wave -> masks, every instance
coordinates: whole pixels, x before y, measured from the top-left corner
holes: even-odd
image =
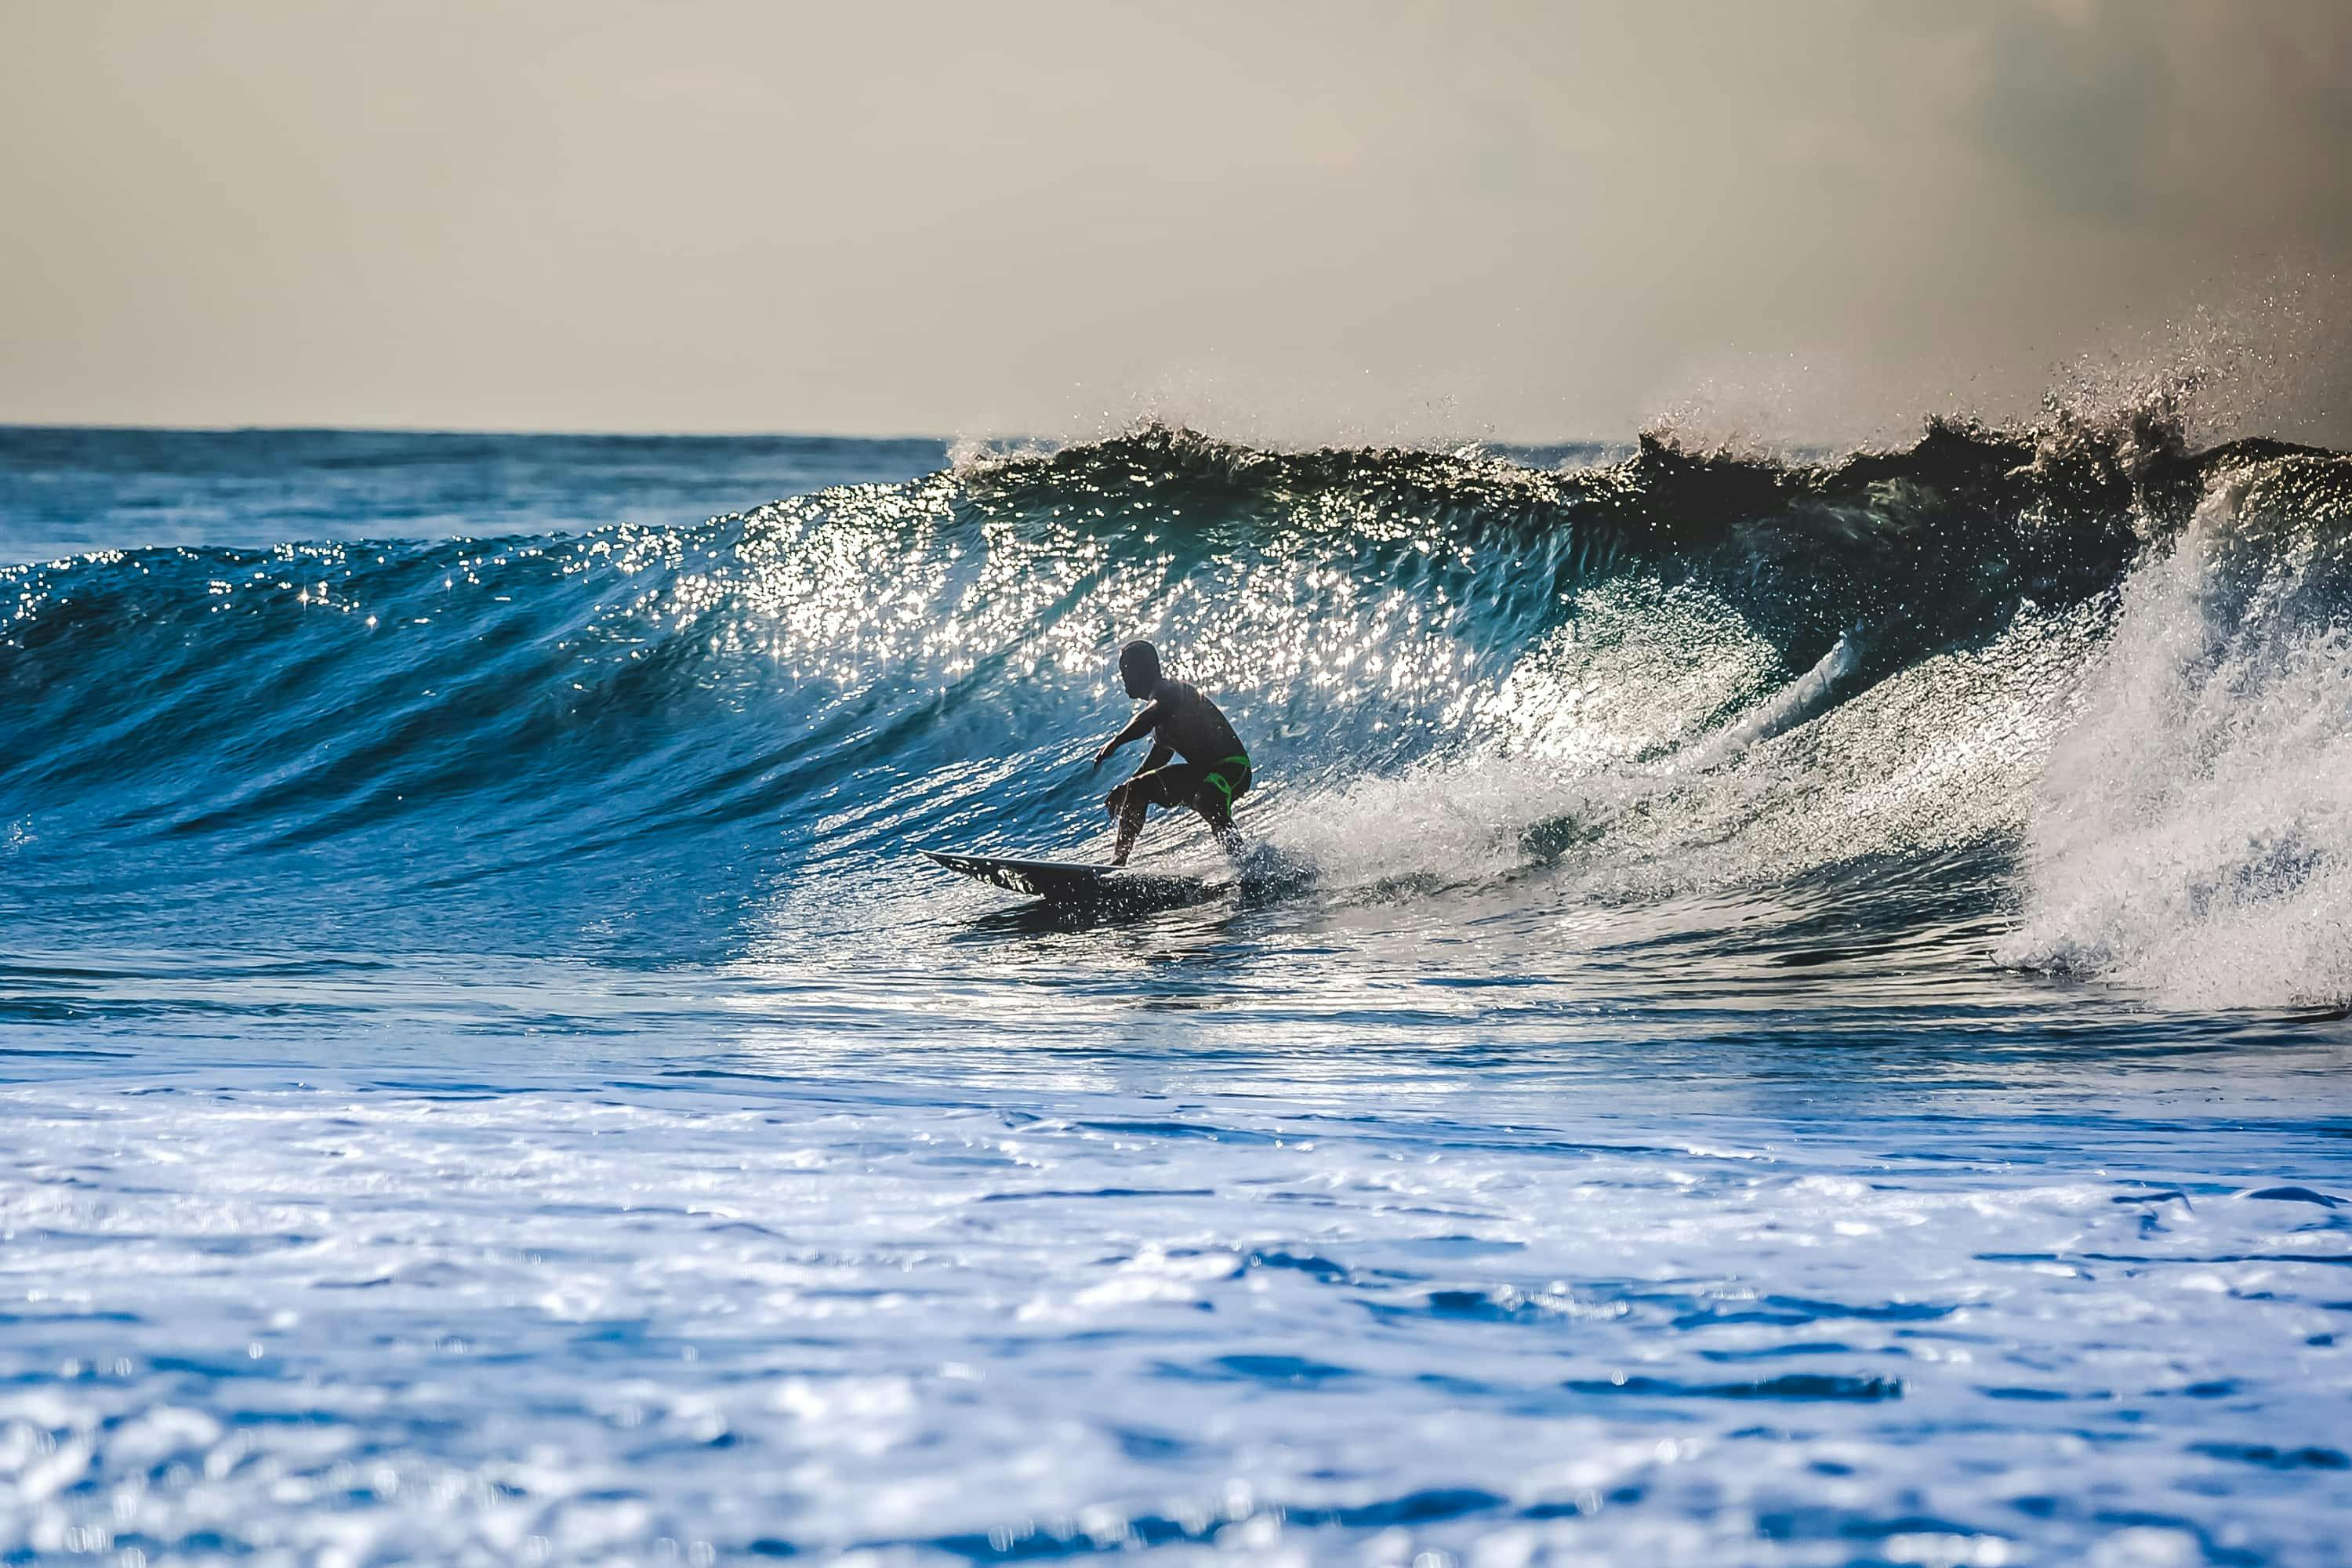
[[[2352,472],[2335,456],[2255,440],[2193,452],[2161,416],[2004,431],[1939,421],[1908,449],[1814,460],[1692,451],[1654,437],[1615,461],[1545,469],[1481,451],[1261,451],[1157,426],[1051,453],[978,457],[908,484],[843,486],[685,528],[624,525],[550,537],[104,552],[0,571],[0,847],[12,914],[46,922],[282,921],[332,939],[669,953],[721,947],[814,882],[884,900],[911,845],[1081,852],[1100,821],[1087,757],[1125,710],[1108,667],[1121,639],[1150,635],[1226,705],[1261,765],[1245,826],[1315,858],[1338,898],[1469,888],[1483,897],[1630,900],[1707,889],[1770,887],[1864,866],[1875,879],[1948,877],[1953,854],[1991,868],[1953,896],[2021,911],[2003,962],[2166,987],[2201,931],[2270,944],[2271,965],[2181,992],[2207,1002],[2352,995],[2344,949],[2342,544]]]

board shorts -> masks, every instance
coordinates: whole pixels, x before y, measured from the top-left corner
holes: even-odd
[[[1249,790],[1253,776],[1247,754],[1238,754],[1214,763],[1176,763],[1137,773],[1126,786],[1149,803],[1164,807],[1192,806],[1216,822],[1229,819],[1233,804]]]

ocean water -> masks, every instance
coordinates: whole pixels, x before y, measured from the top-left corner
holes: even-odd
[[[2352,1560],[2352,458],[2250,440],[2203,452],[2151,418],[2002,431],[1937,423],[1910,449],[1809,462],[1678,450],[1261,452],[1167,428],[1026,455],[887,441],[0,431],[0,1555],[35,1563],[991,1562],[1094,1556],[1359,1564],[2326,1564]],[[1091,751],[1128,716],[1111,658],[1139,634],[1225,704],[1258,763],[1240,824],[1313,879],[1130,918],[1058,917],[929,867],[919,847],[1097,857],[1108,843]],[[1212,865],[1197,826],[1150,826],[1145,863]]]

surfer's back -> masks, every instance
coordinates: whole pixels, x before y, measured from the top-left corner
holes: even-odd
[[[1192,683],[1169,679],[1161,680],[1153,699],[1162,712],[1156,738],[1189,761],[1212,762],[1244,752],[1235,730],[1214,702]]]

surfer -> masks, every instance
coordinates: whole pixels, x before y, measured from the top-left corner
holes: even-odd
[[[1164,677],[1155,647],[1145,640],[1129,641],[1120,651],[1118,668],[1128,696],[1149,704],[1095,754],[1097,772],[1122,746],[1150,732],[1154,742],[1139,772],[1108,794],[1105,809],[1118,823],[1114,864],[1124,867],[1141,830],[1149,806],[1190,807],[1201,814],[1227,856],[1239,858],[1244,844],[1232,820],[1232,804],[1250,788],[1252,764],[1234,729],[1220,710],[1193,685]]]

